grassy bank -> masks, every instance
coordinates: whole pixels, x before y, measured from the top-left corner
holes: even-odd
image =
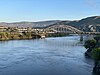
[[[22,33],[14,32],[0,32],[0,41],[9,40],[13,40],[20,39],[18,40],[23,39],[32,39],[31,33],[29,32]]]

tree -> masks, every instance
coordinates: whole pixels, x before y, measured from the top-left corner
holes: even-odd
[[[93,69],[93,72],[98,72],[96,73],[100,72],[100,66],[98,66],[100,59],[100,47],[98,48],[96,48],[92,50],[92,57],[93,57],[95,61],[95,65]]]
[[[97,36],[93,38],[98,42],[100,39],[100,35],[97,35]]]
[[[92,57],[96,60],[100,60],[100,47],[98,48],[96,48],[92,50]]]
[[[92,51],[92,50],[96,45],[96,40],[94,39],[90,40],[85,41],[84,47],[90,51]]]

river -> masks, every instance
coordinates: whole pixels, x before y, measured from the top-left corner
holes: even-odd
[[[85,58],[84,56],[84,52],[87,50],[83,47],[82,43],[79,42],[80,38],[80,36],[75,35],[73,36],[60,37],[52,38],[41,39],[31,40],[16,40],[4,41],[0,41],[0,75],[92,75],[93,61],[93,60]]]

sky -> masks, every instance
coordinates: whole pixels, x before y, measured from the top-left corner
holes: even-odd
[[[86,17],[95,16],[100,16],[100,0],[0,0],[0,22],[14,22],[25,21],[29,21],[33,22],[37,21],[54,20],[78,20]]]

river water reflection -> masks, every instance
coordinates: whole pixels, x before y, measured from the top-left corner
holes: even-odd
[[[91,59],[87,59],[84,57],[84,53],[86,50],[79,41],[80,37],[78,36],[68,36],[66,37],[48,38],[44,39],[30,40],[20,40],[2,41],[0,43],[0,75],[92,75],[92,73],[93,61]]]

